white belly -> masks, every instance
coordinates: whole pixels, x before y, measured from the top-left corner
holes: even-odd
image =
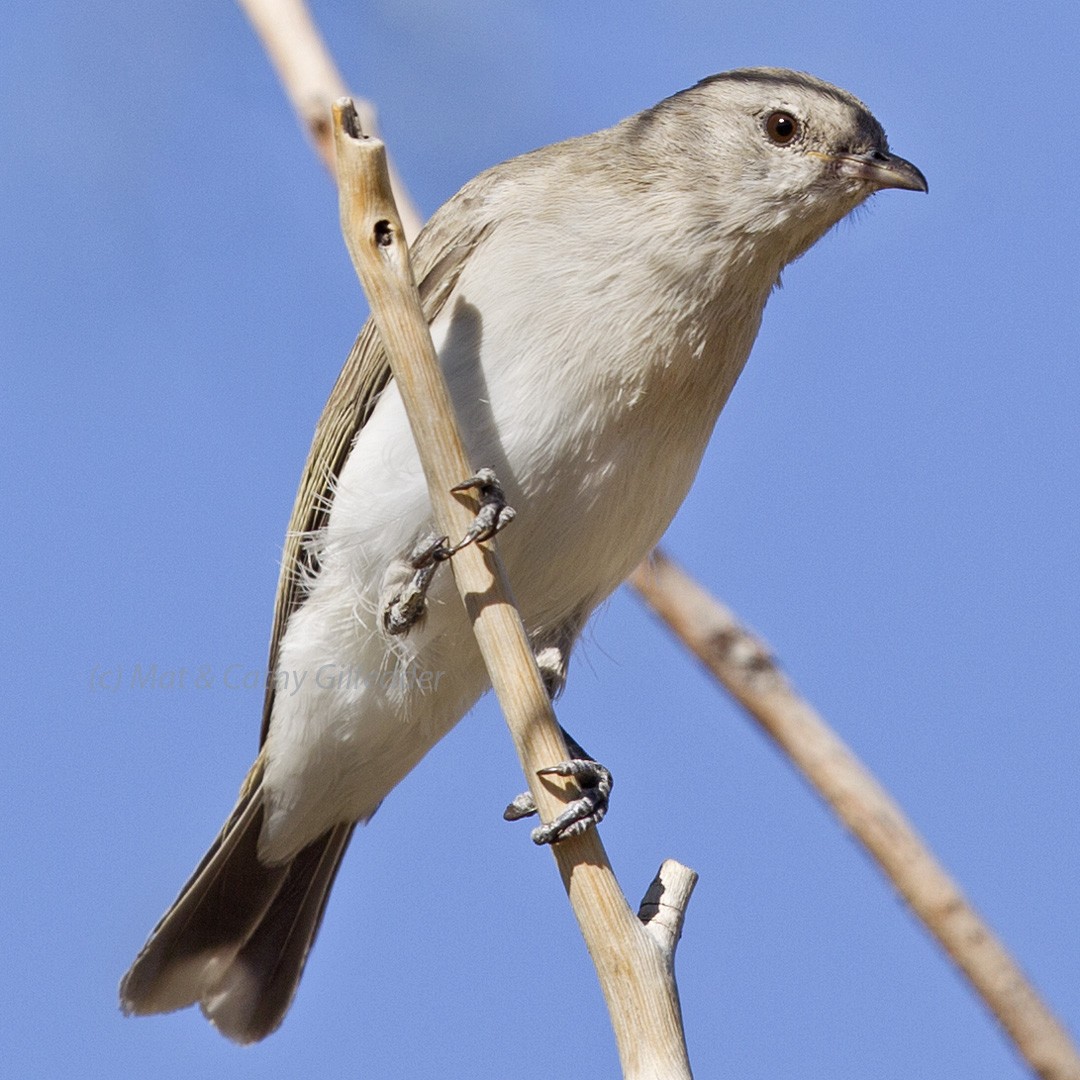
[[[561,321],[523,331],[519,312],[536,307],[507,287],[496,316],[481,317],[470,305],[467,274],[433,330],[472,464],[494,468],[519,516],[497,541],[526,625],[539,644],[593,610],[656,543],[688,490],[715,419],[744,362],[758,324],[728,328],[718,359],[708,353],[700,327],[686,337],[684,356],[609,355],[615,341],[627,341],[627,328],[592,316],[584,328]],[[437,573],[425,620],[404,638],[388,639],[379,628],[386,569],[433,530],[425,483],[395,384],[389,384],[336,482],[332,511],[320,553],[320,571],[307,600],[291,619],[281,648],[279,671],[289,688],[277,696],[268,741],[264,786],[269,804],[261,851],[267,859],[285,858],[337,822],[370,818],[385,796],[488,687],[487,678],[449,572]],[[649,318],[672,318],[671,311],[641,312],[643,341]]]

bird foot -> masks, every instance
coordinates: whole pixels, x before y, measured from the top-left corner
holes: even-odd
[[[609,770],[594,760],[586,758],[576,758],[539,770],[539,775],[556,775],[574,778],[581,791],[580,797],[571,802],[563,812],[551,822],[534,828],[530,837],[538,845],[551,844],[582,833],[591,826],[598,825],[607,812],[613,779]],[[537,814],[536,806],[531,793],[525,792],[515,798],[506,808],[503,815],[505,820],[516,820]]]
[[[392,636],[400,636],[408,633],[421,619],[425,613],[427,592],[439,564],[447,560],[470,543],[487,541],[514,519],[515,511],[507,503],[496,474],[490,468],[481,468],[476,475],[452,488],[452,492],[476,491],[479,509],[470,528],[456,545],[448,546],[448,537],[429,538],[419,543],[405,563],[413,571],[404,585],[391,595],[383,606],[382,619],[384,630]]]
[[[448,550],[448,558],[469,544],[485,541],[493,537],[514,519],[516,512],[507,502],[499,480],[491,468],[482,468],[474,476],[451,488],[452,493],[475,491],[479,506],[474,522],[461,540]]]

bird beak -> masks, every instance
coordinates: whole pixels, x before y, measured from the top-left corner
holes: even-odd
[[[880,151],[872,151],[866,154],[854,155],[836,155],[832,157],[842,175],[872,183],[879,189],[890,188],[928,192],[928,183],[920,170],[905,159]]]

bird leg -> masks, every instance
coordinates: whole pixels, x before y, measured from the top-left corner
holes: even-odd
[[[566,810],[551,822],[533,829],[530,837],[537,845],[550,844],[580,834],[590,826],[598,825],[607,812],[613,779],[609,770],[590,756],[565,729],[561,728],[571,759],[539,770],[540,775],[573,776],[582,794],[567,806]],[[539,650],[535,657],[550,698],[554,699],[562,690],[567,676],[569,645],[564,648],[552,646]],[[535,815],[537,810],[532,794],[527,790],[515,798],[504,810],[504,820],[512,821]],[[576,629],[570,637],[570,644],[576,636]]]
[[[453,546],[448,546],[448,537],[428,537],[419,543],[405,562],[412,572],[405,584],[388,598],[382,609],[382,621],[385,632],[394,636],[406,635],[423,616],[426,609],[426,594],[439,564],[446,561],[468,544],[488,540],[514,519],[516,511],[507,504],[500,484],[493,470],[483,467],[477,474],[451,489],[455,493],[475,490],[479,508],[472,524],[461,540]]]
[[[405,563],[413,572],[404,585],[389,597],[382,609],[382,621],[384,629],[389,635],[398,636],[408,633],[424,615],[426,608],[426,594],[439,564],[450,557],[446,536],[424,539],[413,551]]]

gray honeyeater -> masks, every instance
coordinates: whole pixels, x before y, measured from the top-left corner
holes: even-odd
[[[562,686],[571,649],[590,615],[660,539],[693,481],[712,429],[752,348],[767,300],[783,269],[860,203],[882,188],[928,190],[919,169],[890,152],[882,126],[854,96],[808,75],[778,69],[745,69],[713,76],[603,131],[542,148],[492,168],[467,184],[436,213],[413,247],[415,274],[470,459],[478,467],[488,533],[509,518],[498,501],[499,485],[517,516],[498,543],[526,627],[552,694]],[[450,572],[437,568],[451,552],[436,535],[425,480],[399,394],[371,321],[359,334],[317,427],[288,532],[275,610],[260,751],[223,830],[120,984],[122,1008],[132,1014],[162,1013],[196,1003],[226,1037],[244,1043],[262,1039],[279,1025],[292,1000],[342,857],[355,829],[490,686]],[[567,820],[538,834],[548,842],[600,820],[610,777],[571,742],[581,765],[582,798]],[[510,816],[529,813],[528,799],[518,799]]]

